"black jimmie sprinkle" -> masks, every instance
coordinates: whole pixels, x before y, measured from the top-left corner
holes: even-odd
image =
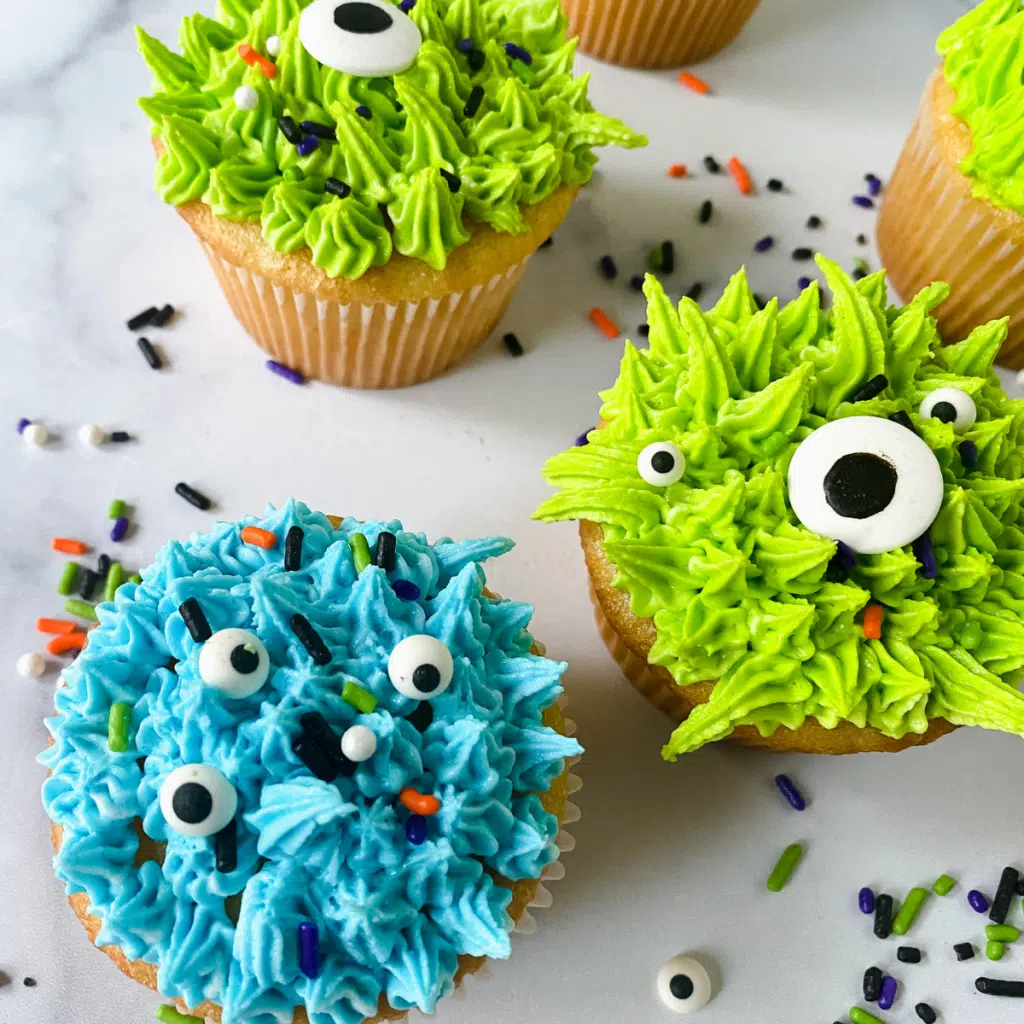
[[[710,199],[704,201],[699,208],[698,219],[699,223],[704,224],[708,223],[712,218],[714,210],[712,201]]]
[[[996,893],[991,905],[989,916],[991,920],[997,924],[1004,924],[1020,878],[1019,872],[1014,868],[1008,866],[1003,870]]]
[[[900,410],[891,414],[889,419],[895,422],[909,430],[916,433],[912,420],[907,412]]]
[[[484,91],[482,87],[477,84],[471,91],[463,111],[465,117],[470,118],[474,117],[478,111],[484,98]]]
[[[396,562],[396,553],[397,539],[394,533],[383,531],[377,536],[374,555],[374,564],[386,572],[394,571]]]
[[[212,502],[208,497],[185,482],[179,482],[174,489],[177,494],[195,507],[203,511],[209,510],[212,506]]]
[[[902,946],[897,949],[897,958],[901,963],[915,964],[920,963],[922,956],[921,951],[918,947]]]
[[[324,666],[330,663],[332,659],[330,651],[324,643],[320,636],[306,618],[297,612],[290,618],[290,626],[293,632],[316,664]]]
[[[503,343],[510,354],[514,357],[519,357],[524,354],[524,350],[517,336],[510,332],[503,335]]]
[[[981,977],[976,980],[975,985],[979,992],[989,995],[1024,999],[1024,981],[992,979]]]
[[[83,569],[80,574],[79,579],[79,594],[82,599],[87,601],[91,599],[99,580],[99,573],[90,569]]]
[[[350,777],[356,769],[356,763],[351,761],[342,754],[340,740],[338,736],[320,712],[315,711],[302,714],[300,718],[300,724],[305,735],[314,741],[331,763],[337,773]]]
[[[887,939],[891,934],[893,910],[893,898],[887,894],[881,894],[876,897],[875,906],[874,935],[881,939]]]
[[[813,230],[821,228],[823,224],[822,218],[817,215],[810,215],[806,223],[806,227]]]
[[[278,120],[278,125],[282,134],[289,143],[296,146],[304,138],[304,134],[299,128],[292,117],[285,115]]]
[[[418,731],[422,733],[432,724],[433,718],[433,709],[429,701],[420,701],[417,706],[405,719]]]
[[[174,306],[166,303],[156,314],[151,321],[152,326],[159,327],[165,326],[174,316],[176,311]]]
[[[312,774],[322,781],[331,782],[337,778],[338,768],[336,763],[311,736],[304,732],[299,735],[292,741],[291,748],[293,752]]]
[[[195,643],[203,643],[212,636],[212,630],[201,606],[195,597],[190,597],[179,606],[178,611]]]
[[[814,253],[813,249],[806,247],[798,247],[793,250],[791,255],[793,260],[798,261],[807,261],[813,258]]]
[[[876,967],[866,969],[863,980],[863,995],[865,1000],[869,1002],[877,1002],[881,993],[883,975],[881,970]]]
[[[439,168],[439,173],[446,182],[451,193],[455,194],[459,192],[462,186],[462,179],[458,176],[450,172],[443,168]]]
[[[138,338],[137,344],[148,364],[153,370],[161,370],[163,363],[161,356],[152,344],[146,337],[143,336]]]
[[[128,329],[133,331],[138,330],[150,325],[159,312],[157,306],[151,306],[130,318],[127,322]]]
[[[132,441],[132,437],[127,431],[114,431],[109,435],[109,440],[114,443],[124,443]]]
[[[937,1020],[937,1015],[934,1009],[929,1004],[921,1002],[915,1006],[915,1012],[920,1019],[926,1024],[934,1024]]]
[[[310,134],[325,140],[332,141],[336,139],[336,131],[333,127],[318,122],[306,120],[301,122],[300,126],[303,132]]]
[[[770,178],[767,182],[767,187],[769,191],[778,193],[783,191],[785,186],[782,180],[777,178]]]
[[[696,282],[686,291],[686,297],[696,302],[700,300],[704,287],[701,282]]]
[[[665,274],[670,274],[674,272],[675,266],[675,252],[673,242],[666,240],[661,244],[661,271]]]
[[[351,193],[352,189],[348,184],[334,177],[329,177],[325,180],[324,187],[324,191],[338,198],[347,198]]]
[[[285,539],[284,558],[284,570],[289,571],[298,571],[301,567],[302,552],[304,537],[304,530],[300,527],[294,524],[287,532]]]
[[[703,163],[706,170],[712,174],[717,174],[721,173],[722,169],[720,164],[715,157],[709,155],[704,158]]]
[[[969,941],[955,945],[953,948],[958,961],[962,962],[971,960],[975,957],[976,953],[974,946]]]
[[[601,273],[606,279],[611,280],[615,279],[618,274],[618,269],[614,259],[611,255],[606,254],[600,258],[598,266]]]
[[[889,382],[887,378],[884,374],[878,374],[869,380],[853,393],[849,400],[852,403],[870,400],[876,397],[889,386]]]
[[[215,865],[218,872],[225,873],[233,872],[237,867],[237,828],[234,818],[228,824],[214,836],[214,843]]]

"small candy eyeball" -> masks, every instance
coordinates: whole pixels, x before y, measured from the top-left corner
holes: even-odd
[[[788,497],[795,515],[805,528],[829,539],[841,541],[860,554],[879,554],[911,543],[928,530],[939,511],[943,497],[943,481],[940,467],[934,453],[916,433],[888,419],[856,416],[830,422],[812,432],[798,447],[788,467]]]
[[[92,424],[86,424],[81,426],[78,432],[78,439],[84,445],[93,447],[97,447],[105,443],[107,439],[106,432],[101,429],[98,425]]]
[[[249,696],[261,688],[269,677],[270,665],[269,656],[263,644],[256,635],[244,629],[231,628],[217,631],[204,643],[199,656],[199,674],[205,683],[223,692],[226,697],[237,699]]]
[[[637,467],[641,477],[648,483],[654,486],[667,487],[679,481],[685,473],[685,458],[676,445],[670,442],[655,442],[645,447],[638,456]]]
[[[943,422],[951,424],[955,433],[962,433],[974,425],[977,419],[977,407],[971,396],[959,389],[946,387],[938,389],[929,393],[922,402],[919,411],[922,418],[937,418]]]
[[[26,443],[32,446],[41,446],[45,444],[49,438],[48,432],[45,426],[40,423],[33,422],[26,425],[21,433],[23,438]]]
[[[266,40],[265,47],[266,53],[270,58],[275,58],[280,55],[282,48],[282,41],[279,35],[271,35]]]
[[[712,989],[710,978],[704,966],[694,958],[681,954],[668,961],[660,970],[657,979],[657,986],[659,995],[664,1004],[675,1013],[683,1015],[694,1013],[705,1007],[711,1001]]]
[[[255,88],[250,85],[241,85],[235,90],[234,97],[235,104],[239,109],[249,111],[256,109],[259,102],[259,97]]]
[[[187,764],[174,769],[162,784],[159,797],[161,810],[168,825],[180,834],[191,837],[207,837],[219,832],[234,819],[238,803],[236,789],[217,768],[202,764]]]
[[[377,748],[377,738],[373,731],[364,725],[353,725],[346,730],[342,736],[340,745],[342,754],[349,760],[355,762],[363,762],[373,757]]]
[[[393,650],[388,660],[388,672],[391,682],[401,694],[415,700],[429,700],[438,696],[448,688],[453,678],[454,666],[451,653],[441,641],[429,635],[406,636]]]
[[[299,40],[309,54],[325,66],[360,77],[382,77],[397,74],[407,69],[415,59],[423,40],[419,28],[399,7],[381,0],[316,0],[300,15]]]

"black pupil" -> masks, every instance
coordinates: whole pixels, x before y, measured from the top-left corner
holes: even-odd
[[[689,999],[692,995],[694,990],[694,986],[690,977],[684,974],[676,974],[670,981],[669,987],[672,994],[676,999],[683,1000]]]
[[[339,29],[356,34],[377,34],[385,31],[393,25],[393,19],[388,12],[372,4],[363,2],[347,2],[337,6],[334,11],[334,22]]]
[[[941,401],[934,406],[931,414],[933,418],[936,418],[945,423],[954,423],[957,417],[957,411],[954,405],[949,402]]]
[[[830,507],[842,517],[854,519],[865,519],[882,511],[888,506],[894,497],[897,483],[897,472],[890,462],[876,455],[868,453],[850,453],[836,461],[825,476],[823,484],[825,498]]]
[[[172,801],[172,805],[174,812],[180,820],[188,824],[199,824],[206,820],[212,811],[213,803],[211,794],[205,786],[194,782],[188,782],[180,786],[174,794]]]
[[[238,645],[232,651],[230,657],[230,661],[233,668],[241,674],[250,674],[256,671],[259,666],[260,661],[259,654],[245,645]]]
[[[657,451],[651,458],[651,466],[657,474],[665,475],[671,473],[675,467],[676,461],[673,455],[666,451]]]
[[[440,684],[440,672],[434,665],[428,664],[424,664],[417,667],[413,673],[412,678],[412,683],[417,690],[423,693],[432,693],[437,689]]]

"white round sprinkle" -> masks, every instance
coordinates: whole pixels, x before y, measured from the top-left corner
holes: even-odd
[[[281,38],[277,35],[272,35],[266,39],[266,52],[268,56],[275,58],[280,54],[282,47],[282,43]]]
[[[343,755],[350,760],[356,762],[364,762],[373,756],[377,748],[377,740],[375,734],[368,727],[361,725],[354,725],[347,729],[341,738],[341,750]]]
[[[234,100],[237,107],[243,110],[255,110],[259,102],[259,97],[254,87],[247,85],[241,85],[236,90],[234,94]]]
[[[94,424],[86,424],[79,428],[78,435],[79,441],[84,445],[96,447],[106,442],[107,436],[105,432],[98,426]]]
[[[26,443],[35,446],[41,446],[47,442],[49,435],[47,429],[41,423],[30,423],[23,429],[22,436]]]
[[[46,669],[46,661],[40,654],[34,652],[24,654],[17,660],[17,670],[20,675],[26,678],[39,679],[44,673]]]

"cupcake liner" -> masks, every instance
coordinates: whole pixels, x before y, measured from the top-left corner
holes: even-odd
[[[200,242],[234,314],[255,341],[277,361],[310,377],[338,385],[361,388],[392,388],[408,386],[434,378],[475,350],[499,323],[524,272],[529,256],[470,289],[435,298],[389,304],[344,303],[297,291],[228,261],[206,242]]]
[[[680,66],[705,59],[735,39],[758,6],[759,0],[562,0],[562,5],[569,20],[570,35],[579,35],[581,51],[603,60],[628,67],[649,68]]]
[[[949,111],[955,96],[939,67],[928,81],[916,120],[886,190],[877,225],[879,251],[893,287],[905,301],[933,281],[944,281],[952,287],[950,297],[933,311],[942,333],[950,343],[963,339],[974,327],[996,318],[1010,315],[1009,334],[998,361],[1017,370],[1024,367],[1024,217],[971,195],[971,181],[958,171],[960,162],[970,152],[971,140],[969,128]]]

